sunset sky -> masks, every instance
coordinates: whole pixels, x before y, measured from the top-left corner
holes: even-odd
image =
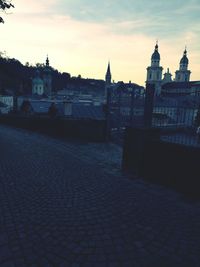
[[[112,79],[116,81],[133,82],[144,85],[146,77],[146,69],[150,64],[150,59],[157,39],[158,40],[162,66],[165,70],[169,67],[172,74],[178,69],[180,60],[186,45],[188,50],[189,68],[192,72],[190,80],[200,80],[200,0],[170,0],[166,1],[154,0],[125,0],[121,1],[116,0],[29,0],[12,0],[15,7],[9,15],[1,14],[6,22],[0,25],[1,36],[0,51],[6,51],[7,55],[18,59],[23,63],[28,62],[32,64],[44,62],[48,53],[51,66],[62,72],[68,72],[73,76],[80,75],[85,78],[91,78],[104,79],[108,60],[111,62]]]

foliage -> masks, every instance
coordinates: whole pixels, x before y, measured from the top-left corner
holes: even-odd
[[[32,80],[36,74],[36,70],[39,70],[40,77],[43,78],[45,66],[44,64],[38,63],[34,66],[27,61],[24,65],[18,60],[14,58],[9,58],[6,54],[6,52],[0,52],[0,94],[25,95],[30,95],[32,92]],[[50,66],[51,71],[53,92],[64,89],[72,90],[78,92],[76,93],[82,92],[85,94],[90,94],[101,95],[104,89],[104,85],[106,83],[102,80],[90,79],[86,79],[78,77],[72,77],[69,73],[65,72],[61,73],[57,70],[51,67]]]
[[[10,2],[12,1],[6,0],[0,0],[0,10],[3,10],[4,12],[11,8],[14,8],[14,5]],[[4,23],[4,21],[2,17],[0,17],[0,23]]]
[[[28,61],[24,65],[19,61],[14,58],[7,57],[5,52],[0,52],[0,94],[14,94],[19,95],[23,94],[27,95],[31,94],[32,88],[32,80],[35,76],[36,70],[39,69],[42,78],[43,73],[44,69],[44,64],[37,63],[36,66],[32,66]],[[51,67],[52,73],[53,87],[55,91],[65,88],[70,79],[70,73],[60,73],[52,68]]]

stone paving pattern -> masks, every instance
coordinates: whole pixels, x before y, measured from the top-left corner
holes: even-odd
[[[112,144],[92,144],[81,142],[60,140],[27,131],[0,126],[0,145],[1,149],[0,164],[0,267],[120,267],[160,267],[167,266],[200,267],[200,202],[190,202],[181,195],[158,185],[152,185],[138,178],[132,180],[120,171],[121,153],[121,148]]]

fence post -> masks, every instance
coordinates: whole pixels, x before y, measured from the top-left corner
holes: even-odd
[[[145,99],[144,114],[144,124],[145,128],[150,128],[152,127],[152,123],[153,111],[154,99],[155,85],[153,84],[147,84],[146,87]]]

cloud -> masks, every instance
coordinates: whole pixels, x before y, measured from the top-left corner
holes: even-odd
[[[58,12],[61,12],[71,17],[76,20],[80,21],[101,23],[105,24],[109,24],[113,26],[113,31],[116,33],[122,30],[124,34],[139,33],[147,34],[152,37],[154,36],[169,37],[172,35],[176,35],[183,31],[187,31],[191,29],[195,22],[199,24],[199,13],[200,5],[197,0],[186,0],[164,1],[156,0],[152,1],[146,0],[135,1],[127,0],[122,1],[116,0],[104,0],[100,1],[88,0],[69,0],[64,2],[60,0],[56,8]]]
[[[127,81],[131,80],[143,85],[146,78],[146,68],[150,63],[150,58],[153,51],[156,39],[159,39],[159,50],[161,54],[161,63],[164,68],[170,67],[173,73],[179,66],[179,62],[183,52],[185,45],[187,45],[193,79],[198,80],[200,59],[199,44],[200,40],[199,33],[200,29],[199,20],[195,14],[199,13],[194,8],[198,3],[197,1],[189,0],[163,2],[142,0],[138,1],[130,1],[124,0],[123,2],[116,0],[105,1],[73,0],[63,0],[37,1],[29,0],[28,5],[26,0],[18,0],[17,5],[12,15],[8,16],[6,20],[6,24],[1,28],[1,34],[3,37],[1,41],[1,50],[6,50],[9,56],[16,57],[24,62],[28,61],[33,63],[44,61],[47,53],[49,54],[52,66],[60,70],[69,72],[73,75],[81,74],[84,77],[104,78],[107,62],[110,58],[113,76],[113,79]],[[193,10],[192,14],[186,10],[189,3],[191,3],[190,10]],[[194,19],[191,17],[194,13]]]

